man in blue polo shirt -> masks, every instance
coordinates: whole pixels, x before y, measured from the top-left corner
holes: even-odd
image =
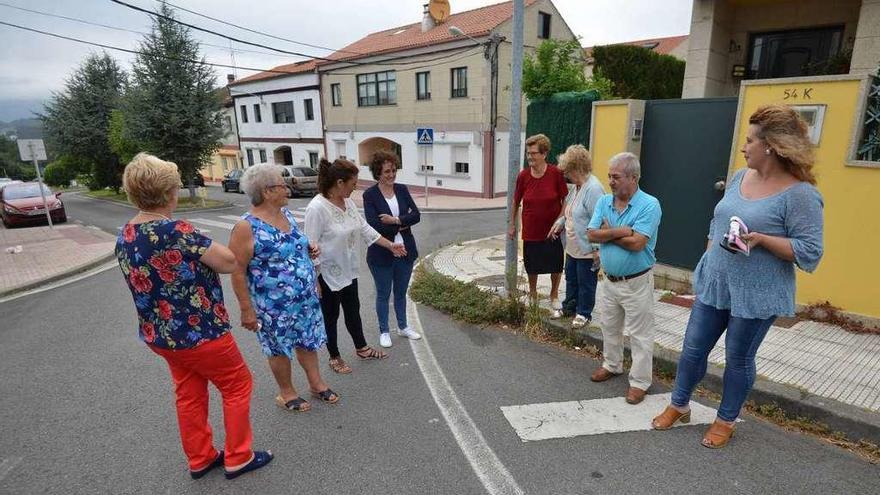
[[[623,373],[623,332],[626,327],[629,331],[633,361],[629,376],[630,387],[625,400],[631,404],[641,403],[652,382],[652,364],[654,340],[654,280],[652,270],[655,260],[654,252],[661,215],[661,208],[657,199],[639,189],[640,165],[637,155],[627,152],[614,155],[609,162],[609,184],[612,192],[599,199],[588,227],[589,241],[600,245],[600,257],[605,276],[597,305],[601,319],[604,360],[602,366],[593,372],[590,379],[595,382],[605,381]]]

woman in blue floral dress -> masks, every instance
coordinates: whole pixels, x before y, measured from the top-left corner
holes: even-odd
[[[233,287],[241,308],[241,322],[244,327],[255,331],[279,388],[276,404],[288,410],[305,412],[311,405],[297,393],[291,377],[291,360],[295,355],[306,374],[312,395],[328,403],[336,403],[339,397],[323,380],[319,371],[317,351],[327,341],[316,285],[316,272],[311,258],[317,256],[318,251],[298,229],[294,217],[286,207],[288,190],[278,166],[264,164],[249,167],[241,178],[241,186],[254,206],[234,228],[230,240],[230,247],[239,263],[239,269],[232,274]]]
[[[203,235],[186,221],[170,219],[176,206],[180,177],[175,164],[141,152],[126,167],[122,180],[128,197],[141,211],[122,228],[116,244],[116,255],[123,274],[132,294],[138,315],[139,338],[154,352],[166,360],[173,379],[180,435],[192,478],[200,478],[215,467],[226,466],[226,478],[233,478],[266,465],[273,459],[271,452],[252,451],[252,432],[249,415],[252,377],[232,336],[218,273],[230,273],[236,268],[236,259],[229,249]],[[215,384],[222,396],[225,431],[225,449],[214,448],[212,430],[208,421],[208,382]]]

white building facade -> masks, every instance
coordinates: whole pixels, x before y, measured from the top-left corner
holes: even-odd
[[[237,81],[229,87],[234,103],[235,118],[237,122],[242,159],[246,167],[260,163],[317,167],[320,158],[325,156],[322,115],[318,76],[314,69],[314,61],[278,67],[272,71],[291,72],[287,74],[264,72]]]

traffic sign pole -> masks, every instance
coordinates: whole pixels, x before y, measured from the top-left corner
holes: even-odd
[[[48,222],[49,228],[54,229],[49,208],[47,202],[42,178],[38,162],[37,155],[34,151],[33,143],[29,142],[28,144],[28,148],[33,159],[33,163],[35,167],[39,187],[45,212]]]

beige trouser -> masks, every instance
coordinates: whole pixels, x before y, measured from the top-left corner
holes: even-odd
[[[611,282],[606,279],[602,281],[602,287],[597,305],[601,319],[604,361],[602,366],[610,372],[618,374],[623,372],[624,328],[629,332],[633,362],[629,376],[630,386],[646,391],[652,383],[652,364],[655,326],[653,309],[654,303],[653,291],[654,287],[653,270],[645,274],[633,279],[617,282]]]

